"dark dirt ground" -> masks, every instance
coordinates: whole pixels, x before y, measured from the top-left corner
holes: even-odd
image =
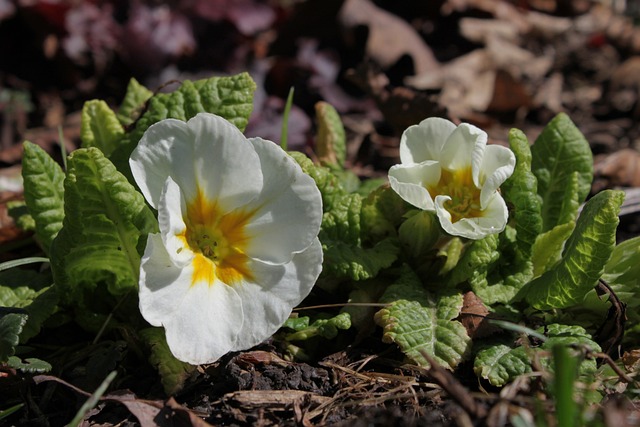
[[[406,127],[434,115],[475,124],[487,130],[493,143],[505,144],[509,127],[520,127],[532,140],[557,112],[566,111],[592,144],[597,165],[593,193],[606,188],[623,188],[627,193],[619,230],[620,241],[640,234],[640,28],[633,25],[640,17],[636,2],[628,1],[627,8],[612,9],[608,3],[583,0],[442,0],[419,2],[347,0],[174,0],[168,3],[152,1],[0,1],[0,261],[38,254],[30,235],[19,230],[7,214],[6,202],[21,199],[20,174],[21,142],[26,139],[38,144],[59,160],[59,127],[69,151],[79,145],[80,111],[85,100],[99,98],[116,107],[131,76],[153,89],[172,79],[192,79],[248,71],[258,84],[254,112],[246,133],[279,141],[284,101],[291,86],[296,87],[289,128],[289,147],[308,152],[313,146],[315,102],[326,100],[341,112],[348,138],[348,166],[363,178],[383,176],[398,159],[399,136]],[[195,370],[183,390],[167,401],[155,372],[148,367],[139,349],[127,348],[126,333],[105,337],[99,344],[90,344],[93,337],[68,324],[51,331],[44,341],[36,344],[43,351],[62,345],[48,360],[57,366],[51,377],[40,377],[37,386],[30,378],[0,370],[0,409],[24,400],[26,407],[4,421],[6,425],[58,426],[68,422],[87,397],[59,381],[59,377],[91,393],[116,365],[120,374],[103,400],[89,413],[83,425],[102,426],[159,425],[201,426],[211,425],[509,426],[508,415],[546,413],[546,402],[533,403],[542,396],[540,378],[532,377],[499,390],[478,383],[471,366],[462,366],[453,374],[403,365],[400,353],[374,339],[345,335],[336,343],[317,342],[316,357],[307,364],[283,361],[282,350],[268,342],[251,351],[226,356],[216,364]],[[612,396],[603,403],[602,421],[612,426],[640,425],[640,415],[630,402]]]

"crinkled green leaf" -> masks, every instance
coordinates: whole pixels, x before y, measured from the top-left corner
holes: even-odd
[[[173,395],[182,389],[186,380],[197,367],[180,361],[174,357],[170,350],[166,341],[164,330],[161,328],[147,328],[139,332],[144,341],[147,343],[151,351],[149,358],[150,363],[157,369],[160,374],[162,384],[167,395]]]
[[[65,181],[65,224],[52,245],[52,268],[55,283],[65,301],[80,303],[89,301],[97,296],[122,295],[137,288],[141,253],[148,233],[157,230],[157,222],[142,196],[97,148],[78,149],[69,156],[67,177]],[[101,288],[103,293],[94,293]]]
[[[567,240],[571,235],[576,225],[574,220],[566,223],[560,224],[548,231],[539,235],[533,247],[532,256],[532,261],[534,270],[534,277],[538,277],[550,269],[561,260],[564,247]]]
[[[378,274],[380,270],[389,267],[397,259],[399,248],[396,238],[388,238],[381,241],[373,247],[364,248],[339,241],[322,242],[324,254],[323,270],[323,274],[329,274],[337,278],[349,278],[353,280],[363,280],[373,278]]]
[[[91,147],[95,147],[101,150],[105,156],[109,156],[118,146],[124,134],[124,129],[120,123],[114,111],[102,100],[91,100],[84,103],[82,111],[82,118],[81,133],[82,147],[86,148]]]
[[[18,346],[23,328],[26,323],[28,315],[22,311],[8,312],[5,310],[0,311],[0,362],[6,362],[9,358],[15,354],[15,347]]]
[[[145,104],[154,93],[139,83],[135,78],[131,78],[128,84],[126,93],[124,98],[117,113],[117,117],[121,124],[125,126],[131,125],[138,117],[141,114]]]
[[[307,315],[302,317],[289,317],[281,327],[286,328],[292,329],[295,331],[299,331],[308,327],[310,319]]]
[[[522,252],[525,257],[529,257],[536,238],[540,233],[542,228],[541,203],[537,193],[537,179],[531,171],[531,165],[532,157],[529,143],[523,132],[517,129],[512,129],[509,134],[510,147],[516,157],[516,166],[513,174],[502,186],[504,197],[513,206],[512,217],[517,234],[518,249]]]
[[[110,156],[110,160],[117,166],[118,170],[130,177],[128,161],[131,153],[148,127],[166,118],[172,118],[186,121],[201,112],[207,112],[219,115],[227,120],[243,131],[246,126],[253,107],[253,94],[257,86],[248,73],[243,73],[232,76],[216,77],[194,81],[185,80],[179,88],[172,92],[155,94],[148,101],[146,110],[135,123],[135,127],[125,135],[120,145]]]
[[[64,216],[64,190],[63,185],[64,173],[61,167],[43,150],[38,146],[25,140],[23,145],[24,149],[22,164],[22,174],[24,181],[24,195],[26,204],[36,224],[36,235],[44,250],[48,255],[52,241],[62,227],[62,223]]]
[[[578,203],[584,201],[590,190],[593,177],[593,159],[589,144],[582,134],[566,114],[560,113],[544,128],[532,147],[532,170],[538,181],[538,193],[542,199],[542,207],[543,231],[547,231],[558,225],[563,212],[562,205],[566,203],[565,198],[577,196]],[[578,185],[576,194],[571,194],[566,191],[568,183],[573,173],[577,173]]]
[[[345,131],[339,115],[333,106],[328,103],[322,101],[315,104],[316,117],[318,128],[315,150],[319,160],[324,164],[339,168],[343,168],[346,157],[346,140]]]
[[[361,219],[362,239],[366,241],[375,242],[387,237],[397,236],[396,228],[404,221],[404,216],[409,209],[409,205],[401,199],[399,195],[388,185],[379,187],[370,193],[363,201],[361,212]]]
[[[17,226],[22,230],[27,231],[35,231],[36,227],[35,221],[33,217],[30,213],[26,204],[23,200],[15,200],[6,202],[7,212],[14,221]]]
[[[531,363],[530,358],[526,351],[525,347],[520,346],[515,348],[502,344],[495,344],[478,352],[474,361],[474,372],[480,377],[488,380],[492,385],[500,387],[506,384],[518,376],[531,371]]]
[[[601,348],[593,339],[591,335],[581,326],[573,326],[557,324],[550,324],[545,327],[539,329],[538,332],[544,332],[548,338],[540,348],[550,353],[554,346],[559,344],[564,345],[580,345],[587,346],[592,352],[600,352]],[[593,375],[597,369],[597,365],[595,360],[586,360],[581,363],[579,371],[581,375]],[[552,363],[550,357],[541,357],[540,360],[543,366],[550,369],[552,368]]]
[[[324,251],[323,276],[329,275],[339,279],[344,278],[349,278],[353,280],[363,280],[375,277],[382,268],[387,268],[397,259],[399,248],[395,238],[389,238],[378,241],[371,247],[362,243],[362,236],[368,234],[361,229],[362,196],[354,193],[346,193],[337,181],[335,175],[327,168],[314,165],[305,155],[292,153],[292,157],[298,161],[304,172],[309,174],[316,182],[322,195],[324,215],[319,236]]]
[[[532,263],[521,251],[516,238],[516,231],[509,225],[504,232],[497,235],[491,235],[481,240],[473,241],[466,249],[459,263],[450,273],[447,280],[450,287],[467,281],[474,292],[485,304],[490,305],[497,303],[509,303],[532,277],[533,272]]]
[[[475,276],[485,276],[490,265],[499,259],[500,255],[497,250],[499,242],[499,236],[495,234],[486,237],[480,240],[474,240],[466,247],[461,258],[455,267],[447,277],[447,282],[452,286],[465,282]]]
[[[429,366],[428,362],[421,352],[425,352],[431,356],[439,363],[446,367],[453,369],[461,362],[469,350],[471,341],[463,325],[455,319],[459,315],[463,302],[462,293],[455,293],[435,296],[428,293],[414,272],[405,267],[399,279],[389,287],[381,299],[381,302],[390,304],[376,313],[375,318],[376,323],[383,328],[383,341],[387,343],[395,342],[405,355],[421,366]]]
[[[325,211],[319,236],[321,241],[326,242],[330,240],[339,241],[354,245],[359,246],[361,242],[360,237],[360,215],[362,203],[362,197],[356,194],[346,194],[337,200],[331,210]]]
[[[338,333],[338,330],[348,330],[351,326],[351,319],[349,313],[344,312],[328,319],[319,319],[304,328],[297,329],[294,333],[289,334],[284,338],[288,341],[297,341],[306,340],[313,337],[318,336],[328,339],[332,339],[336,337]]]
[[[52,370],[52,366],[48,362],[35,358],[28,358],[23,361],[19,357],[15,356],[11,356],[8,360],[7,365],[12,368],[20,371],[27,374],[39,374],[48,372]]]
[[[54,288],[50,286],[38,290],[26,285],[19,286],[9,283],[7,285],[0,274],[0,306],[19,308],[25,309],[28,315],[28,319],[23,328],[20,338],[20,342],[24,343],[39,333],[42,325],[56,310],[58,302],[58,297]],[[28,279],[23,282],[28,284]]]
[[[568,307],[581,302],[600,277],[615,245],[615,233],[619,221],[618,214],[624,198],[624,193],[620,191],[606,190],[595,196],[587,202],[580,216],[573,232],[566,244],[562,259],[557,265],[533,281],[524,289],[527,301],[536,308],[542,310]]]
[[[510,303],[518,293],[533,276],[533,267],[531,262],[521,250],[516,239],[516,232],[508,225],[504,232],[499,235],[499,244],[497,250],[501,256],[492,264],[487,266],[486,275],[483,267],[478,268],[469,280],[471,288],[485,304],[490,305],[497,303]]]
[[[302,153],[296,152],[288,152],[291,156],[301,167],[304,172],[313,178],[322,195],[323,207],[324,212],[329,212],[333,209],[335,204],[341,200],[347,193],[340,183],[338,178],[327,167],[314,165],[312,161],[307,156]]]

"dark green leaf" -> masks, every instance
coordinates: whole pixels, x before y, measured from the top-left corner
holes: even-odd
[[[559,224],[563,210],[562,205],[567,203],[567,198],[577,197],[578,203],[584,201],[590,190],[593,177],[593,159],[589,144],[581,133],[565,113],[560,113],[543,129],[532,148],[532,170],[538,181],[538,193],[542,199],[542,207],[543,231],[549,230]],[[577,193],[571,194],[566,191],[568,183],[574,173],[577,173]]]

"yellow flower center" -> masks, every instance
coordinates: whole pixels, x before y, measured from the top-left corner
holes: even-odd
[[[474,218],[483,216],[480,203],[480,190],[475,185],[473,181],[471,167],[465,169],[452,171],[442,170],[439,182],[434,186],[428,186],[427,189],[434,200],[437,195],[447,195],[452,199],[444,203],[444,207],[451,215],[453,224],[463,218]]]
[[[216,279],[228,285],[232,285],[242,280],[253,280],[253,275],[248,265],[249,259],[245,252],[247,246],[250,239],[244,228],[255,212],[249,212],[238,210],[227,213],[222,212],[216,201],[209,201],[200,191],[197,197],[187,204],[187,214],[185,220],[186,228],[180,236],[191,250],[196,254],[193,261],[194,269],[192,280],[192,285],[201,282],[205,282],[212,286]]]

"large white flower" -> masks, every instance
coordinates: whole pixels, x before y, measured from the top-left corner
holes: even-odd
[[[176,358],[192,364],[211,363],[228,352],[250,348],[268,338],[284,323],[293,308],[307,296],[321,271],[322,252],[318,237],[322,214],[321,195],[314,181],[276,144],[259,138],[248,139],[233,125],[217,115],[202,113],[187,122],[171,119],[163,120],[148,129],[131,155],[130,164],[133,175],[148,203],[158,210],[159,233],[149,235],[141,263],[139,287],[140,309],[143,316],[151,325],[165,327],[168,345]]]
[[[472,239],[480,239],[490,234],[501,232],[505,228],[508,217],[507,207],[498,190],[499,186],[513,173],[516,161],[513,152],[505,147],[487,144],[487,134],[475,126],[464,123],[458,126],[447,120],[439,118],[430,118],[406,129],[401,138],[400,147],[401,164],[392,166],[389,171],[390,185],[404,200],[421,209],[436,212],[442,227],[449,234]]]

